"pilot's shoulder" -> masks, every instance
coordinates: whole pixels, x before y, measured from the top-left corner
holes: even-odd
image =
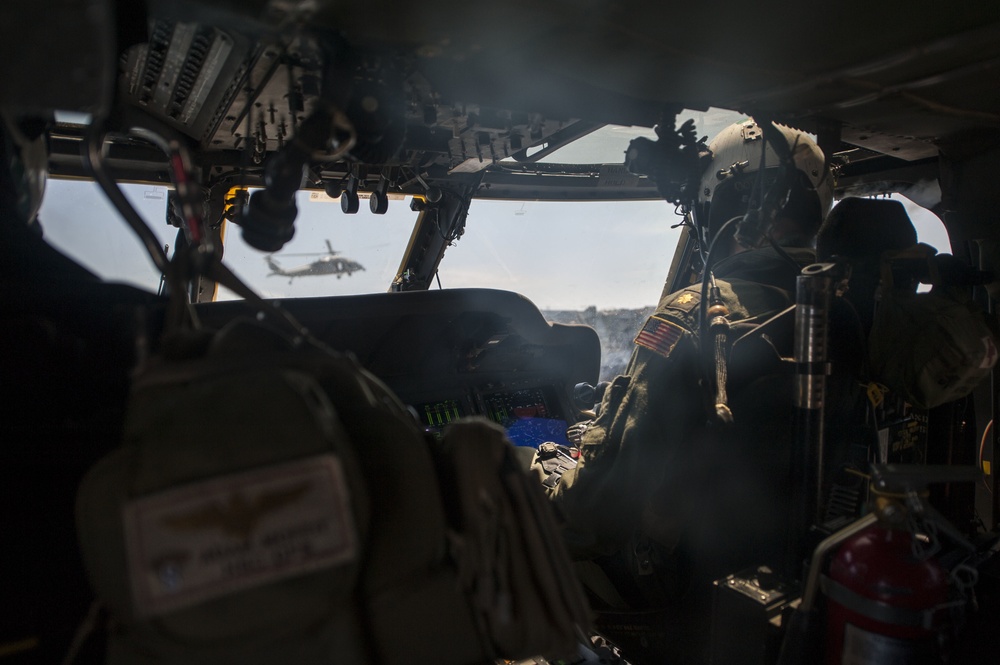
[[[661,356],[668,358],[682,339],[698,329],[700,294],[698,287],[694,286],[665,296],[660,302],[653,314],[649,316],[633,341],[637,346],[646,348]]]
[[[696,329],[701,299],[701,293],[699,285],[693,285],[667,295],[662,298],[657,307],[656,314],[676,320],[690,330]]]

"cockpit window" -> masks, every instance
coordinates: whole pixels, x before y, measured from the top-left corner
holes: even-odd
[[[464,235],[446,254],[438,271],[443,288],[464,287],[500,288],[520,292],[544,310],[639,308],[656,305],[680,232],[674,225],[681,221],[672,206],[662,201],[538,202],[476,200],[471,205]]]
[[[933,213],[903,196],[894,194],[889,198],[902,202],[917,232],[918,241],[933,247],[940,253],[952,253],[951,243],[946,229],[942,220]]]
[[[388,211],[382,216],[370,212],[367,200],[362,200],[359,213],[352,215],[343,214],[339,201],[317,191],[300,191],[297,195],[298,216],[295,223],[295,236],[280,252],[268,256],[243,242],[240,227],[230,224],[226,232],[224,261],[249,285],[264,297],[275,298],[352,295],[387,291],[396,275],[417,214],[410,210],[409,197],[389,201]],[[218,300],[237,298],[229,291],[220,287]]]
[[[465,235],[447,252],[438,271],[442,288],[483,287],[515,291],[531,299],[550,322],[587,324],[597,329],[602,345],[601,380],[606,380],[623,371],[629,357],[635,332],[657,303],[681,232],[673,206],[661,201],[539,202],[474,200],[470,208]]]
[[[590,133],[538,160],[545,163],[582,164],[623,164],[625,157],[625,152],[631,140],[641,136],[653,140],[657,138],[652,128],[606,125]],[[704,136],[709,140],[729,125],[747,117],[745,115],[725,109],[711,108],[705,111],[684,110],[678,116],[676,122],[678,126],[689,120],[693,120],[699,137]],[[544,144],[535,150],[545,149]],[[529,150],[529,156],[533,153]]]
[[[224,262],[263,297],[280,298],[386,292],[396,273],[417,213],[410,211],[408,200],[392,200],[386,215],[372,215],[365,204],[357,215],[343,215],[338,202],[317,191],[297,193],[298,214],[294,239],[280,252],[269,256],[243,243],[239,225],[227,224],[224,234]],[[39,216],[47,242],[106,280],[127,283],[156,293],[160,286],[160,275],[135,235],[126,225],[94,182],[50,179]],[[166,186],[122,184],[126,196],[171,254],[177,238],[177,229],[166,223]],[[235,299],[236,295],[220,286],[217,300]]]
[[[603,345],[602,379],[608,379],[625,369],[635,332],[657,303],[681,232],[673,207],[662,201],[507,201],[473,200],[463,237],[445,252],[434,288],[480,287],[516,291],[533,301],[551,322],[588,324],[598,330]],[[407,200],[392,200],[386,215],[373,215],[364,204],[357,215],[343,215],[338,202],[315,190],[298,193],[299,215],[293,240],[280,252],[269,256],[250,247],[242,239],[240,227],[229,223],[225,233],[225,262],[258,293],[270,299],[386,292],[395,276],[416,217]],[[124,282],[155,292],[160,288],[160,276],[134,235],[93,182],[50,180],[40,216],[47,241],[106,280]],[[125,194],[165,245],[173,249],[178,231],[165,222],[167,187],[124,184]],[[900,196],[918,231],[918,239],[944,252],[950,252],[949,238],[939,217]],[[238,297],[221,287],[216,298],[222,301]]]
[[[114,209],[97,184],[90,181],[48,179],[43,202],[38,216],[45,240],[104,280],[125,283],[156,293],[160,285],[160,275],[137,237]],[[162,245],[173,248],[178,230],[166,223],[167,187],[154,185],[122,184],[121,187],[129,201],[154,232]]]

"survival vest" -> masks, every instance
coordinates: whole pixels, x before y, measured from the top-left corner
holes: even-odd
[[[480,420],[459,423],[439,442],[428,440],[398,398],[353,359],[304,342],[296,345],[256,322],[235,322],[178,358],[158,357],[135,377],[121,446],[88,472],[77,494],[77,525],[84,562],[97,596],[111,614],[108,663],[462,663],[574,652],[578,627],[588,624],[587,609],[553,525],[542,493],[517,467],[502,429]]]

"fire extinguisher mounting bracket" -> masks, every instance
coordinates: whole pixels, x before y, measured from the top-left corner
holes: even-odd
[[[820,576],[820,589],[828,598],[852,611],[880,622],[901,626],[910,626],[930,630],[936,630],[945,625],[954,609],[964,606],[966,602],[964,599],[942,603],[930,608],[918,610],[894,606],[887,603],[864,597],[825,575]]]
[[[931,484],[963,482],[978,482],[982,475],[981,470],[974,466],[926,465],[872,465],[872,485],[876,492],[885,493],[895,493],[922,492]]]

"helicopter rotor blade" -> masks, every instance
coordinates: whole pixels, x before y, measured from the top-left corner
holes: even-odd
[[[281,256],[286,257],[290,257],[323,256],[327,255],[336,256],[342,253],[334,249],[329,239],[324,240],[329,251],[325,252],[293,253],[281,253]]]

